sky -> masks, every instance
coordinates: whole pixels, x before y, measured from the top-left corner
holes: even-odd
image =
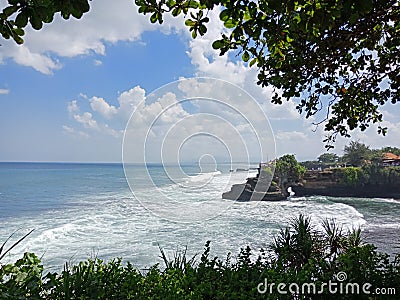
[[[278,105],[271,104],[271,89],[256,86],[257,67],[250,68],[232,53],[221,57],[210,45],[225,30],[218,19],[218,11],[211,13],[209,30],[205,36],[192,40],[182,18],[167,17],[163,25],[150,24],[148,16],[139,15],[133,0],[110,1],[98,0],[90,2],[92,8],[82,19],[65,21],[58,17],[39,32],[27,27],[24,45],[20,46],[9,40],[0,40],[0,161],[121,162],[123,154],[124,134],[126,125],[135,132],[148,132],[150,137],[145,143],[133,136],[125,139],[131,149],[138,148],[151,163],[160,160],[160,152],[174,161],[174,155],[182,155],[182,160],[189,161],[212,156],[219,161],[232,157],[243,161],[246,152],[252,161],[266,158],[253,153],[258,138],[268,142],[268,156],[272,145],[277,156],[287,153],[295,154],[298,160],[313,160],[325,151],[323,141],[325,134],[322,127],[313,125],[318,119],[306,119],[296,111],[293,101]],[[375,148],[386,146],[400,146],[400,107],[389,104],[383,107],[384,123],[390,130],[386,137],[378,136],[375,126],[364,132],[354,131],[351,137]],[[217,101],[181,101],[197,88],[199,92],[196,96],[211,99],[229,98],[229,109]],[[341,156],[348,139],[339,138],[333,151]],[[153,99],[149,96],[165,85],[176,90],[163,89],[164,93]],[[200,83],[189,79],[194,77],[216,78]],[[168,141],[178,131],[180,145]],[[262,117],[260,111],[267,117],[263,127],[257,127]],[[254,103],[254,109],[248,109],[245,103]],[[182,79],[186,84],[172,83]],[[225,86],[233,87],[226,93]],[[163,148],[164,143],[172,148]],[[0,2],[3,8],[5,0]]]

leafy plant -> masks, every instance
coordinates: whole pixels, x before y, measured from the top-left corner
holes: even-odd
[[[88,12],[90,7],[88,0],[71,0],[67,1],[57,0],[43,0],[37,1],[15,0],[8,0],[7,6],[3,8],[2,12],[0,14],[0,33],[4,39],[8,39],[12,38],[18,45],[23,43],[24,28],[29,24],[36,30],[40,30],[43,26],[44,23],[50,23],[53,21],[55,13],[60,13],[64,19],[69,19],[71,16],[75,18],[80,19],[84,13]]]
[[[295,101],[298,111],[309,118],[323,112],[317,125],[324,123],[324,128],[328,134],[325,140],[327,149],[331,148],[338,134],[349,138],[351,130],[358,128],[364,131],[373,123],[380,123],[384,120],[381,108],[387,102],[396,103],[400,98],[399,62],[400,26],[400,7],[397,0],[332,1],[328,0],[279,1],[229,0],[134,0],[139,7],[139,13],[150,14],[150,21],[162,23],[165,14],[169,13],[175,16],[184,15],[186,24],[192,32],[193,37],[206,34],[209,20],[207,13],[212,10],[220,11],[219,17],[225,28],[212,44],[213,48],[220,51],[220,55],[226,55],[231,51],[239,55],[245,64],[258,67],[258,79],[257,84],[263,87],[272,86],[274,90],[272,103],[281,104],[285,101]],[[385,135],[387,131],[386,127],[378,126],[378,133]]]
[[[164,250],[159,249],[165,265],[162,269],[157,263],[141,273],[129,262],[123,263],[121,259],[116,259],[106,262],[97,258],[84,261],[72,266],[66,264],[62,272],[44,274],[44,270],[38,258],[33,253],[27,253],[13,264],[4,265],[0,271],[0,299],[160,299],[338,299],[338,294],[331,294],[326,288],[323,294],[312,293],[308,291],[283,294],[278,292],[277,288],[268,288],[266,294],[259,293],[259,287],[267,280],[274,285],[295,283],[299,285],[312,283],[320,288],[325,283],[336,280],[335,276],[340,272],[346,272],[348,282],[361,284],[369,283],[374,287],[389,287],[400,288],[400,255],[393,260],[386,254],[377,252],[375,246],[361,243],[360,229],[346,232],[332,220],[323,221],[323,231],[318,230],[311,222],[309,217],[300,215],[276,236],[270,251],[261,250],[257,256],[248,246],[241,249],[238,255],[233,257],[229,253],[224,260],[211,256],[210,242],[206,242],[204,250],[198,261],[193,258],[187,258],[186,250],[175,253],[170,260]],[[369,299],[370,295],[339,294],[341,299]],[[386,295],[378,299],[396,299],[396,295]]]

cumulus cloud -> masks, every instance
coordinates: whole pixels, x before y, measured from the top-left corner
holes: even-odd
[[[99,130],[100,129],[96,120],[94,120],[92,114],[89,112],[85,112],[81,115],[77,114],[74,115],[74,119],[79,123],[83,125],[86,128],[90,129]]]
[[[260,143],[269,145],[273,148],[273,138],[271,133],[266,139],[267,128],[261,107],[253,100],[248,101],[237,98],[248,94],[236,87],[237,93],[223,88],[226,83],[213,79],[207,83],[194,80],[185,80],[173,88],[164,90],[157,94],[146,95],[145,90],[139,86],[134,87],[121,93],[116,99],[117,105],[112,105],[106,99],[96,96],[88,99],[91,110],[83,113],[74,113],[73,119],[86,130],[91,130],[97,134],[111,135],[118,138],[122,136],[125,123],[132,113],[125,136],[125,142],[129,138],[133,143],[129,154],[139,156],[145,147],[148,157],[152,161],[159,161],[162,148],[169,154],[163,157],[172,162],[183,148],[185,153],[181,153],[185,159],[211,151],[215,156],[224,157],[229,161],[229,155],[246,160],[249,156],[260,157]],[[68,107],[73,111],[72,107],[78,106],[77,102],[70,102]],[[204,95],[204,99],[198,99],[197,95]],[[215,102],[213,99],[223,99]]]
[[[9,57],[13,59],[16,63],[24,66],[31,67],[42,73],[49,75],[53,74],[53,71],[61,68],[62,66],[57,59],[51,57],[37,52],[32,51],[26,46],[15,45],[13,41],[6,40],[2,48],[2,53],[0,53],[0,63],[4,61],[4,59]]]
[[[67,111],[72,115],[73,119],[85,129],[94,131],[101,134],[101,132],[119,139],[122,135],[125,124],[132,112],[145,98],[145,91],[138,86],[135,87],[120,94],[117,100],[120,106],[116,107],[110,104],[103,98],[95,96],[90,98],[81,92],[80,97],[89,101],[92,112],[85,112],[81,114],[77,99],[67,103]],[[107,120],[115,121],[112,126],[102,121],[98,122],[93,114],[94,113],[98,113],[97,117],[101,117]],[[68,125],[68,128],[64,128],[64,132],[70,132]]]
[[[76,121],[77,122],[83,126],[83,128],[102,134],[103,133],[107,135],[109,135],[115,138],[119,138],[122,136],[123,130],[114,129],[107,124],[103,123],[99,124],[93,117],[92,113],[88,112],[84,112],[83,114],[76,114],[73,116]],[[62,128],[65,130],[63,131],[70,132],[71,132],[71,127],[67,126],[66,126]],[[87,133],[81,132],[85,134]]]
[[[122,92],[119,96],[118,99],[119,106],[118,110],[118,114],[126,119],[128,119],[132,112],[134,110],[138,107],[137,106],[145,100],[145,90],[140,87],[141,86],[137,86],[127,91]]]
[[[208,24],[208,30],[205,35],[190,41],[189,46],[190,50],[187,52],[193,65],[197,67],[197,75],[202,76],[206,75],[211,77],[220,78],[240,85],[244,83],[248,72],[249,71],[240,60],[232,61],[229,59],[228,55],[220,56],[218,51],[213,49],[212,46],[213,41],[220,38],[221,33],[226,33],[227,30],[219,19],[220,9],[216,9],[209,13],[210,22]]]
[[[108,104],[103,98],[96,97],[92,97],[89,101],[90,101],[90,105],[93,110],[99,113],[106,118],[110,118],[117,113],[117,109],[113,106]]]
[[[0,89],[0,95],[10,94],[8,93],[11,92],[7,89]]]

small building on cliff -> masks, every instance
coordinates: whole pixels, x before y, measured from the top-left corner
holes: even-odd
[[[400,156],[394,154],[389,152],[385,152],[387,153],[383,153],[382,164],[384,166],[400,166]]]

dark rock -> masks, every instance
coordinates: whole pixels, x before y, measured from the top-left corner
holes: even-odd
[[[240,184],[236,184],[231,187],[231,190],[222,194],[222,198],[231,200],[240,201],[279,201],[286,200],[288,195],[280,190],[279,187],[270,185],[269,182],[266,182],[254,177],[255,178],[248,178],[246,183]]]

